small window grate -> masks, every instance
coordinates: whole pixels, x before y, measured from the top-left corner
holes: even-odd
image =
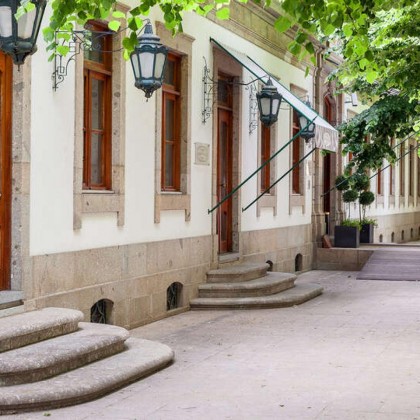
[[[295,272],[297,272],[302,271],[303,267],[303,260],[302,253],[301,255],[300,253],[296,255],[295,260]]]
[[[175,309],[179,307],[180,305],[180,299],[182,287],[182,283],[175,282],[170,285],[167,289],[167,311]]]
[[[102,299],[98,301],[91,307],[91,318],[90,318],[92,323],[107,324],[109,323],[110,315],[113,303],[109,300],[106,299]]]

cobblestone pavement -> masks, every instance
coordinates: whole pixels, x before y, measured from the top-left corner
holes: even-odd
[[[404,282],[355,280],[356,272],[311,271],[302,275],[298,281],[321,283],[324,287],[324,295],[300,306],[285,309],[189,312],[133,330],[132,336],[161,341],[175,349],[176,362],[168,368],[99,400],[77,406],[45,412],[7,416],[13,419],[93,419],[283,419],[388,419],[420,419],[420,282]]]

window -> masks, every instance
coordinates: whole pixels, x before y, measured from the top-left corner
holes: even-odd
[[[261,139],[260,144],[261,164],[267,161],[271,156],[271,129],[263,124],[261,124]],[[266,165],[261,169],[260,184],[260,189],[262,193],[264,191],[271,186],[271,162]]]
[[[125,197],[124,193],[125,165],[126,77],[126,63],[121,54],[115,54],[107,52],[87,51],[83,54],[78,54],[74,56],[75,66],[75,122],[73,184],[73,229],[82,229],[82,220],[84,214],[111,213],[115,215],[118,226],[123,226],[125,222]],[[101,51],[115,51],[121,49],[121,37],[112,35],[106,36],[102,33],[98,38],[91,40],[96,44],[101,44]],[[88,29],[103,32],[106,26],[100,23],[88,22]],[[120,5],[116,8],[121,11],[127,11],[125,6]]]
[[[350,163],[353,159],[353,154],[354,153],[350,152],[348,154],[348,163]],[[353,168],[351,168],[350,171],[350,175],[354,174],[353,173]]]
[[[292,193],[302,195],[302,180],[301,165],[297,165],[292,172]],[[293,141],[292,146],[292,165],[295,165],[301,158],[302,140],[300,136]],[[293,110],[293,129],[292,133],[294,137],[300,130],[299,126],[298,113],[296,110]]]
[[[414,170],[415,160],[414,162],[415,154],[415,150],[414,145],[410,144],[409,149],[409,194],[411,197],[414,196]]]
[[[392,196],[395,194],[395,178],[394,167],[393,165],[389,165],[389,195]],[[395,145],[395,139],[391,139],[391,148],[394,149]]]
[[[112,145],[111,132],[112,62],[111,54],[102,52],[102,50],[112,51],[112,35],[105,36],[101,35],[100,39],[92,41],[101,43],[101,51],[86,51],[84,58],[84,124],[83,131],[84,135],[83,156],[83,189],[92,190],[111,190],[111,155]],[[89,28],[98,31],[104,29],[96,24],[91,24]]]
[[[382,174],[383,168],[382,166],[378,169],[377,174],[377,182],[376,191],[378,195],[382,195],[383,193],[383,178]]]
[[[173,210],[184,210],[185,221],[189,221],[191,217],[191,150],[198,147],[198,143],[193,144],[191,140],[192,103],[191,99],[192,69],[192,46],[195,39],[185,33],[179,34],[175,38],[162,22],[156,22],[156,34],[161,38],[161,42],[170,49],[162,89],[156,90],[156,136],[155,171],[154,188],[155,192],[154,223],[160,223],[162,212]]]
[[[399,166],[400,172],[399,170],[400,182],[400,196],[404,196],[405,194],[405,157],[404,155],[405,151],[404,144],[400,144],[400,155]]]
[[[180,191],[180,132],[181,110],[181,80],[180,76],[181,64],[181,57],[174,54],[169,54],[166,67],[162,95],[162,142],[161,165],[162,169],[161,174],[161,185],[162,191]]]

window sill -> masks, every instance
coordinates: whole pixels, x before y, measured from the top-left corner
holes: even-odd
[[[82,190],[82,194],[86,195],[89,194],[115,194],[115,191],[111,190]]]

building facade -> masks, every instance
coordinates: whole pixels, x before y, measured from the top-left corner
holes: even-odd
[[[148,100],[135,88],[131,65],[117,52],[122,39],[112,36],[102,37],[103,49],[114,53],[80,51],[57,67],[49,61],[43,40],[38,40],[38,51],[18,71],[4,54],[0,57],[2,101],[1,153],[2,187],[1,204],[2,290],[22,290],[26,309],[50,306],[69,307],[83,310],[87,320],[102,315],[108,322],[127,327],[135,327],[187,309],[209,269],[237,262],[269,262],[275,271],[300,271],[312,268],[314,249],[320,245],[322,235],[331,230],[342,214],[340,199],[335,192],[322,196],[332,185],[343,163],[336,139],[321,145],[299,164],[315,143],[299,138],[285,146],[298,132],[299,109],[308,98],[319,115],[319,131],[346,118],[351,107],[325,79],[333,63],[298,61],[286,50],[293,33],[280,34],[272,28],[278,12],[255,5],[232,2],[230,20],[224,21],[186,13],[183,33],[174,37],[164,26],[158,10],[150,15],[155,31],[170,50],[164,85]],[[396,174],[394,202],[386,194],[371,211],[379,218],[378,239],[405,229],[404,239],[418,235],[418,176],[401,194]],[[255,107],[255,93],[262,85],[244,61],[249,60],[286,87],[297,107],[283,101],[277,123],[268,128],[260,124]],[[403,174],[408,180],[409,167],[418,172],[418,159],[407,160]],[[229,200],[219,203],[233,188],[250,178]],[[279,154],[252,177],[261,164],[283,147]],[[383,192],[392,184],[385,172]],[[94,28],[103,28],[103,22],[96,22]],[[131,4],[120,4],[121,11]],[[322,147],[331,151],[324,156]]]

